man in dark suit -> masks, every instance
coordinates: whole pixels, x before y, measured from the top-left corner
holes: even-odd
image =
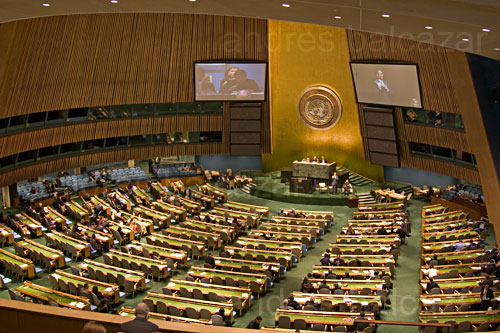
[[[334,191],[335,195],[337,193],[337,189],[339,185],[339,177],[335,171],[332,176],[332,194]]]
[[[215,259],[214,259],[212,254],[210,252],[205,258],[205,264],[209,264],[212,268],[215,267]]]
[[[486,311],[491,305],[491,301],[494,297],[494,292],[490,289],[490,285],[487,283],[485,283],[482,288],[480,295],[481,306],[481,310]]]
[[[251,329],[260,329],[260,325],[262,321],[262,317],[261,316],[257,316],[256,318],[250,321],[246,328]]]
[[[135,312],[135,318],[131,321],[124,323],[120,325],[120,332],[129,333],[149,333],[153,332],[158,331],[158,326],[155,324],[147,320],[149,316],[149,308],[147,304],[141,302],[137,304]]]
[[[388,233],[386,229],[385,229],[383,225],[382,225],[380,229],[378,229],[377,234],[380,235],[387,235]]]
[[[391,104],[391,97],[392,93],[391,89],[387,80],[384,80],[384,75],[382,71],[383,70],[377,70],[376,74],[375,87],[375,94],[377,102],[377,103],[382,104]]]
[[[329,254],[325,254],[323,258],[320,261],[321,265],[324,266],[329,266],[330,264],[330,256]]]
[[[440,288],[438,284],[439,283],[437,283],[432,279],[434,278],[429,278],[429,282],[426,285],[426,291],[430,293],[430,291],[434,288]]]

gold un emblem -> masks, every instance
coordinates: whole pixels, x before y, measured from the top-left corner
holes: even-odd
[[[304,123],[313,129],[324,130],[331,128],[337,124],[340,119],[342,111],[342,105],[338,96],[334,91],[327,87],[323,86],[312,86],[303,91],[299,98],[298,107],[299,116]]]

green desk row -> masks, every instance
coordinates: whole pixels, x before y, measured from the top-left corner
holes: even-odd
[[[479,324],[485,322],[500,322],[500,313],[496,312],[489,313],[481,312],[483,313],[474,314],[473,312],[469,312],[466,314],[458,312],[456,313],[452,313],[444,315],[420,314],[420,322],[427,322],[430,320],[436,320],[440,323],[444,323],[448,321],[454,321],[458,323],[466,321],[470,321],[473,324]]]

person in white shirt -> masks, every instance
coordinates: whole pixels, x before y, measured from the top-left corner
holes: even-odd
[[[430,278],[432,278],[438,275],[439,275],[439,273],[437,269],[436,270],[432,264],[428,270],[423,270],[426,275]]]

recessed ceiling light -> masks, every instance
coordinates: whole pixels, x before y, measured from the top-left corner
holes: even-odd
[[[282,6],[288,8],[290,7],[290,4],[286,3],[282,3]]]
[[[388,18],[392,16],[389,14],[382,14],[382,17]]]
[[[482,31],[485,32],[489,32],[492,31],[488,28],[483,28]]]
[[[500,48],[494,48],[495,51],[500,51]]]
[[[337,15],[338,16],[334,16],[335,19],[342,19],[342,17]]]
[[[42,3],[42,6],[48,7],[51,5],[48,3]]]
[[[110,2],[115,4],[118,3],[118,0],[110,0]]]
[[[467,38],[462,38],[462,41],[468,41],[471,39]]]
[[[426,29],[430,30],[434,28],[431,26],[425,26],[425,30]]]
[[[191,2],[196,2],[198,0],[188,0]]]

